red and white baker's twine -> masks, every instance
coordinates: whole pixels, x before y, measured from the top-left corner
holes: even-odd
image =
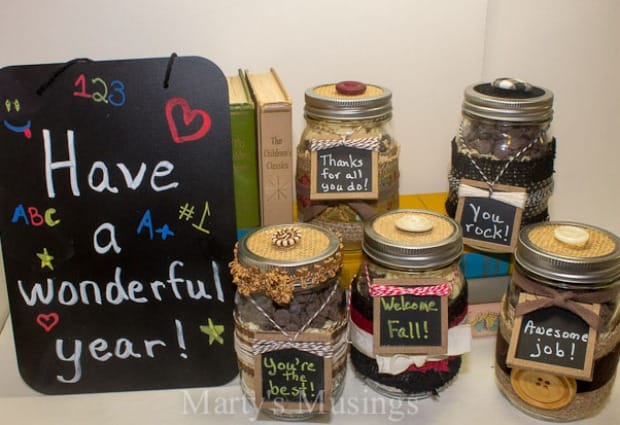
[[[424,296],[450,296],[453,287],[448,283],[442,283],[437,285],[421,286],[402,286],[380,285],[372,284],[367,266],[366,264],[365,271],[370,297],[379,297],[405,295]]]
[[[447,283],[430,286],[421,286],[405,287],[401,286],[375,285],[369,286],[369,292],[372,297],[379,297],[405,295],[426,296],[449,296],[451,292],[451,286]]]

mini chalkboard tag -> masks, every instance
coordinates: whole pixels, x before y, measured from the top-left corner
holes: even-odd
[[[478,247],[491,249],[500,252],[513,252],[517,242],[526,195],[525,189],[520,187],[495,184],[491,195],[487,184],[463,178],[459,187],[459,199],[455,216],[455,220],[460,223],[463,231],[463,243]]]
[[[518,367],[535,370],[539,370],[587,381],[592,381],[594,358],[594,352],[597,336],[597,332],[575,313],[559,307],[553,306],[533,311],[515,318],[507,359],[507,364],[511,367]],[[530,302],[544,297],[521,293],[518,304]],[[598,315],[600,311],[600,304],[594,304],[576,303]]]
[[[369,138],[368,139],[338,140],[311,140],[311,188],[310,199],[315,200],[362,199],[378,199],[378,154],[379,138]]]
[[[326,356],[324,348],[331,339],[331,335],[324,333],[310,333],[306,332],[299,335],[295,341],[290,341],[285,335],[270,333],[256,333],[255,340],[273,346],[267,350],[254,356],[254,367],[255,378],[254,382],[255,402],[256,407],[262,409],[284,409],[310,413],[325,413],[331,411],[332,399],[332,356]]]
[[[229,110],[226,78],[218,67],[205,58],[173,56],[169,58],[108,61],[75,60],[64,64],[13,66],[0,70],[1,106],[0,125],[0,230],[18,365],[24,381],[39,392],[52,394],[214,386],[233,380],[237,372],[233,342],[234,291],[228,271],[236,237],[234,217]]]
[[[375,279],[370,287],[370,293],[373,298],[373,345],[375,354],[445,354],[447,350],[448,328],[448,298],[451,288],[448,283],[440,279]]]

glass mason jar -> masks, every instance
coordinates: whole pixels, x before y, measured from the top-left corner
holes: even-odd
[[[422,210],[399,209],[381,214],[367,221],[365,225],[363,245],[364,259],[358,274],[351,286],[350,324],[351,358],[353,366],[371,388],[388,397],[416,399],[430,396],[445,388],[458,373],[461,363],[461,355],[471,349],[471,328],[463,322],[467,311],[467,284],[458,264],[463,246],[460,226],[454,220],[434,212]],[[448,299],[442,311],[446,316],[444,329],[431,329],[431,333],[446,335],[447,345],[443,351],[424,347],[413,350],[406,349],[380,354],[380,338],[377,331],[382,324],[397,320],[408,328],[408,319],[413,320],[413,313],[407,310],[414,305],[422,306],[423,298],[414,292],[407,292],[414,297],[402,299],[398,292],[404,288],[413,291],[422,289],[430,291],[444,289],[443,297]],[[385,299],[388,304],[395,293],[404,316],[395,313],[399,308],[392,308],[394,316],[386,317],[386,309],[379,311],[378,307]],[[414,322],[409,329],[418,329]],[[378,322],[378,314],[385,316]]]
[[[300,221],[311,222],[341,233],[346,250],[359,250],[363,232],[363,221],[378,213],[398,208],[398,194],[399,171],[398,166],[399,148],[392,134],[391,120],[392,114],[391,93],[387,88],[350,81],[346,81],[335,84],[327,84],[309,88],[305,94],[305,113],[306,125],[297,148],[296,177],[296,190],[298,217]]]
[[[277,225],[261,228],[248,233],[238,242],[230,269],[237,288],[235,312],[235,342],[242,390],[248,399],[262,412],[279,419],[304,420],[321,413],[328,413],[333,403],[342,393],[346,368],[347,346],[347,314],[345,294],[339,280],[342,258],[342,245],[339,236],[329,230],[310,224],[299,223],[291,225]]]
[[[448,215],[454,217],[457,209],[461,179],[474,180],[491,194],[495,185],[506,185],[527,190],[521,220],[523,225],[549,220],[548,203],[553,191],[553,178],[556,143],[551,130],[553,95],[548,89],[533,86],[526,82],[509,78],[499,78],[492,82],[472,85],[465,89],[462,107],[462,118],[458,133],[452,142],[451,169],[449,173],[449,190],[446,208]]]
[[[559,222],[549,222],[529,225],[521,230],[515,253],[515,266],[509,287],[503,299],[496,348],[496,382],[501,392],[515,407],[536,418],[553,421],[573,421],[594,415],[602,408],[609,397],[614,382],[620,351],[620,238],[606,231],[586,224]]]

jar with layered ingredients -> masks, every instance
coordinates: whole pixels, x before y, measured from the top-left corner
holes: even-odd
[[[342,393],[346,368],[347,348],[347,314],[345,294],[339,279],[342,262],[342,245],[340,237],[330,230],[310,224],[297,223],[289,225],[278,225],[261,228],[248,233],[238,242],[230,268],[237,291],[234,315],[235,325],[235,348],[239,364],[241,388],[246,397],[262,412],[274,417],[287,420],[304,420],[320,414],[329,413],[332,405]]]
[[[316,224],[338,232],[342,234],[345,250],[359,250],[363,232],[363,221],[376,214],[398,207],[399,157],[399,148],[393,135],[391,123],[392,114],[391,93],[387,88],[354,81],[345,81],[335,84],[325,84],[310,88],[305,92],[305,113],[306,125],[297,148],[296,193],[299,220]]]
[[[608,400],[614,383],[620,352],[620,239],[610,232],[587,224],[564,222],[549,222],[530,225],[521,230],[515,253],[515,266],[509,287],[502,301],[499,330],[497,338],[495,371],[497,384],[503,395],[517,408],[536,418],[553,421],[574,421],[594,415],[604,407]]]
[[[461,122],[456,136],[451,143],[451,168],[449,174],[449,189],[446,210],[451,217],[456,217],[459,201],[468,196],[488,197],[511,203],[523,212],[516,224],[516,235],[520,226],[549,220],[548,203],[553,191],[553,177],[556,142],[552,132],[553,104],[553,93],[548,89],[532,85],[524,81],[511,78],[499,78],[491,82],[472,85],[465,89]]]
[[[434,212],[422,210],[399,209],[378,215],[365,222],[363,247],[364,259],[359,271],[351,286],[350,324],[351,360],[356,371],[371,388],[388,397],[415,399],[433,396],[448,386],[460,370],[462,354],[471,350],[471,328],[464,322],[467,310],[467,283],[458,265],[463,244],[459,224],[450,218]]]

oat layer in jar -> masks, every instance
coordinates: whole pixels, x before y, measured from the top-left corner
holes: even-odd
[[[305,94],[305,113],[306,125],[297,148],[296,192],[299,220],[324,226],[342,234],[346,249],[359,249],[363,231],[363,221],[378,213],[397,208],[399,173],[398,165],[399,149],[392,133],[391,122],[392,113],[391,92],[387,89],[379,86],[348,81],[335,84],[326,84],[308,89]]]
[[[470,86],[465,89],[462,110],[462,118],[458,133],[452,142],[451,169],[449,175],[449,191],[445,210],[454,218],[461,190],[461,197],[468,187],[461,186],[461,179],[473,180],[492,197],[494,185],[506,185],[526,190],[526,197],[520,201],[523,208],[521,223],[525,225],[548,220],[548,202],[552,194],[555,150],[556,143],[551,131],[553,95],[548,89],[534,86],[522,81],[509,78],[500,78],[490,83],[484,83]]]
[[[559,222],[533,224],[521,230],[515,253],[515,267],[509,287],[502,301],[499,330],[497,338],[495,371],[497,384],[503,395],[517,408],[536,418],[552,421],[573,421],[594,415],[602,409],[609,398],[614,383],[620,352],[620,239],[609,232],[586,224]]]
[[[332,405],[342,393],[346,368],[347,350],[347,314],[345,294],[339,280],[339,274],[342,264],[342,245],[340,237],[331,231],[311,224],[298,223],[291,225],[278,225],[261,228],[245,235],[238,243],[230,267],[237,290],[235,312],[235,348],[237,353],[242,390],[248,399],[262,412],[281,419],[302,420],[330,411]]]
[[[430,211],[401,209],[384,213],[369,220],[365,225],[363,247],[364,261],[351,287],[350,327],[352,364],[367,384],[381,394],[391,397],[416,399],[431,396],[444,389],[458,374],[461,364],[461,356],[471,349],[471,328],[464,323],[467,310],[467,284],[458,266],[463,244],[460,227],[453,219]]]

